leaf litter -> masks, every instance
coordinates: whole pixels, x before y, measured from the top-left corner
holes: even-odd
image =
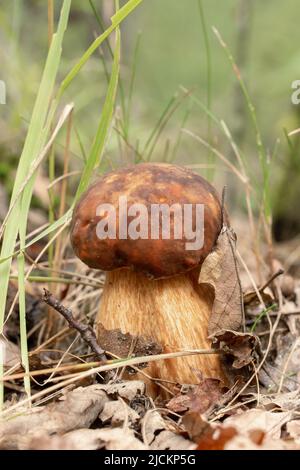
[[[215,297],[209,331],[215,348],[221,352],[231,378],[226,386],[214,377],[203,377],[199,371],[197,384],[178,384],[178,394],[169,400],[153,400],[147,393],[144,380],[135,380],[132,368],[133,380],[121,380],[117,374],[106,383],[97,373],[75,388],[62,388],[29,408],[22,406],[22,382],[20,378],[8,381],[5,408],[8,412],[0,423],[0,449],[105,449],[109,450],[128,449],[154,450],[207,449],[217,450],[230,449],[300,449],[300,363],[299,359],[300,307],[300,282],[286,275],[280,280],[281,303],[269,285],[242,295],[235,253],[235,238],[232,231],[226,228],[221,233],[215,249],[203,265],[199,281],[213,286]],[[30,359],[36,367],[53,369],[53,374],[46,373],[41,377],[56,383],[71,375],[75,376],[74,358],[85,358],[75,363],[85,370],[97,359],[83,340],[79,341],[76,332],[68,329],[53,349],[50,339],[45,350],[36,346]],[[124,357],[129,354],[143,356],[159,354],[162,349],[150,338],[134,337],[116,330],[109,331],[103,328],[101,345],[116,356]],[[77,319],[85,322],[86,311],[93,311],[98,306],[101,289],[97,292],[92,284],[65,291],[67,302],[72,305]],[[19,345],[12,315],[6,327],[7,338],[1,338],[7,349],[5,368],[6,374],[22,373]],[[37,317],[45,318],[35,314],[35,309],[44,310],[31,290],[28,295],[31,312],[30,320],[35,326]],[[72,349],[73,362],[66,356],[61,372],[57,367],[60,355],[56,350],[66,350],[77,336],[77,342]],[[269,331],[281,314],[271,345],[268,350]],[[80,264],[73,269],[92,279],[93,274]],[[21,403],[16,411],[9,412],[11,404]],[[256,374],[266,350],[267,359]],[[33,392],[38,392],[40,388],[38,381],[33,388]],[[266,306],[275,306],[262,315]],[[243,325],[247,331],[240,331]]]

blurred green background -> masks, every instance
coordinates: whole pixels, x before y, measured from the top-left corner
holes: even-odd
[[[241,71],[256,110],[259,127],[267,153],[271,173],[269,182],[274,221],[274,233],[278,240],[290,239],[300,232],[300,217],[297,208],[300,192],[299,140],[296,134],[288,140],[284,133],[300,127],[300,107],[291,104],[292,82],[300,77],[300,32],[297,20],[300,8],[299,0],[202,0],[144,0],[122,26],[122,55],[121,84],[124,99],[128,103],[132,86],[131,106],[126,131],[112,129],[101,171],[114,166],[139,160],[144,153],[146,143],[164,111],[175,105],[175,109],[161,130],[150,159],[174,161],[183,164],[199,165],[198,171],[212,178],[219,190],[226,182],[229,186],[230,203],[235,210],[243,210],[243,185],[225,169],[219,159],[212,160],[211,153],[192,137],[181,132],[183,126],[208,141],[232,162],[232,151],[224,135],[214,123],[208,124],[208,117],[196,100],[209,105],[216,116],[225,121],[247,162],[250,179],[258,189],[264,184],[259,168],[255,134],[249,115],[249,111],[227,57],[211,28],[216,27],[230,49]],[[0,80],[5,80],[7,87],[7,105],[0,105],[0,183],[9,195],[48,49],[47,4],[46,0],[0,0],[0,36],[1,58]],[[109,48],[106,44],[88,63],[68,92],[68,100],[75,103],[74,131],[72,137],[72,169],[80,169],[83,156],[82,148],[88,151],[91,146],[107,88],[107,77],[112,63]],[[73,0],[71,17],[65,40],[60,80],[102,30],[96,15],[106,28],[114,11],[113,0]],[[64,136],[62,132],[55,147],[58,177],[63,150]],[[122,106],[122,93],[119,94],[115,123],[117,129]],[[210,66],[207,56],[203,20],[206,26],[209,46]],[[62,2],[54,0],[57,19]],[[191,90],[189,96],[183,96],[183,89]],[[214,165],[213,171],[209,173],[208,165]],[[114,45],[112,35],[110,42],[112,49]],[[202,4],[203,16],[199,15]],[[124,146],[124,131],[127,142]],[[255,209],[259,212],[259,203]]]

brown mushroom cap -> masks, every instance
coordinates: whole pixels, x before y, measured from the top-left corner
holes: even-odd
[[[145,163],[114,171],[103,176],[87,190],[78,203],[74,211],[71,230],[71,242],[76,255],[86,264],[90,267],[108,271],[124,267],[132,268],[142,272],[154,278],[163,278],[183,273],[200,265],[213,248],[221,229],[222,219],[220,201],[216,191],[204,178],[185,168],[169,164]],[[135,203],[144,204],[147,208],[150,222],[150,204],[159,204],[204,204],[204,244],[202,248],[197,250],[186,250],[186,243],[192,240],[173,238],[173,218],[171,218],[171,239],[162,239],[161,234],[159,239],[136,239],[118,239],[119,201],[119,196],[127,196],[128,206]],[[98,205],[107,203],[111,204],[115,207],[117,216],[117,239],[99,239],[96,233],[96,227],[102,217],[96,215]],[[128,217],[128,223],[136,217]],[[193,220],[193,230],[195,230],[195,225]]]

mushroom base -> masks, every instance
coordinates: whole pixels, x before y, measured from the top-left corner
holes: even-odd
[[[107,274],[106,281],[96,322],[103,324],[106,329],[119,329],[123,332],[148,338],[160,344],[164,353],[195,349],[211,349],[211,344],[207,337],[207,328],[212,309],[212,303],[213,299],[210,294],[197,284],[198,272],[194,272],[166,279],[150,280],[144,275],[127,269],[120,269]],[[160,379],[162,387],[158,387],[152,380],[147,383],[148,392],[153,396],[160,394],[166,397],[166,389],[171,391],[175,384],[194,384],[199,383],[199,376],[217,378],[226,382],[222,369],[219,354],[200,354],[186,357],[151,362],[143,371],[153,378]],[[145,376],[140,375],[141,379],[145,380]]]

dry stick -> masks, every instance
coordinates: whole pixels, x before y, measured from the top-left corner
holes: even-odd
[[[28,234],[27,234],[25,239],[26,241],[26,245],[29,241],[29,240],[43,231],[50,226],[48,222],[39,227]],[[15,249],[16,251],[20,249],[20,242],[17,242],[15,246]]]
[[[91,276],[86,275],[76,272],[67,271],[60,269],[53,269],[43,265],[46,263],[42,262],[41,263],[37,262],[26,253],[25,254],[26,259],[28,259],[31,264],[35,266],[37,270],[52,272],[56,274],[64,275],[69,276],[73,278],[77,278],[84,279],[88,281],[93,282],[97,285],[92,287],[97,287],[97,286],[101,287],[104,285],[104,281],[102,281],[98,280]]]
[[[64,174],[58,177],[49,184],[48,184],[47,188],[48,192],[50,188],[51,189],[56,185],[62,181],[63,181],[69,178],[69,177],[77,175],[81,175],[82,172],[77,170],[75,170]]]
[[[19,189],[17,193],[13,203],[10,207],[4,219],[0,228],[0,240],[2,237],[9,218],[20,197],[21,197],[30,180],[43,161],[46,156],[50,150],[58,134],[64,123],[73,109],[74,105],[72,104],[66,105],[50,138],[46,145],[39,154],[37,159],[33,161],[30,167],[26,178]]]
[[[260,404],[260,389],[259,378],[258,374],[254,361],[251,361],[251,364],[253,368],[255,375],[257,391],[257,402],[256,406],[258,407]]]
[[[227,167],[238,177],[240,181],[244,184],[247,182],[247,178],[238,170],[236,166],[229,161],[224,155],[215,148],[212,146],[199,136],[187,129],[183,128],[181,131],[186,134],[190,136],[194,139],[213,152],[220,160],[224,162]]]
[[[69,385],[96,374],[117,369],[125,365],[130,367],[148,362],[155,362],[161,360],[167,360],[180,357],[203,354],[220,354],[220,351],[213,349],[196,349],[192,350],[187,350],[150,356],[146,356],[136,357],[124,360],[116,361],[117,362],[103,365],[78,374],[76,377],[64,381],[39,392],[29,398],[23,400],[2,412],[0,415],[0,419],[6,416],[11,412],[46,395],[55,391],[66,387]]]
[[[135,148],[122,133],[118,128],[117,126],[113,126],[115,127],[113,128],[117,133],[123,140],[130,150],[132,150],[136,156],[137,155],[142,161],[145,161],[144,157],[137,151],[139,150]]]
[[[43,299],[46,303],[52,307],[65,318],[68,322],[71,328],[76,329],[80,334],[84,341],[86,341],[97,356],[103,361],[107,363],[107,359],[105,355],[105,351],[100,348],[97,341],[94,331],[91,327],[84,324],[75,320],[71,311],[65,307],[48,291],[44,289],[45,293]],[[157,383],[155,379],[146,374],[141,371],[140,372],[148,378],[152,380]],[[103,353],[105,359],[101,359],[101,353]],[[107,379],[111,378],[109,373],[107,373]],[[159,383],[158,385],[165,389],[165,387]],[[125,366],[121,369],[124,371],[126,367]],[[120,359],[119,357],[115,356],[115,358]]]
[[[236,236],[232,229],[231,229],[226,225],[225,218],[225,210],[226,190],[226,186],[224,186],[222,193],[222,205],[221,209],[222,215],[222,227],[223,225],[222,231],[225,230],[230,247],[232,255],[234,262],[236,275],[239,287],[239,293],[241,310],[243,326],[243,332],[247,331],[246,330],[246,324],[244,304],[243,297],[243,293],[242,286],[239,274],[237,259],[236,254],[236,247],[229,233],[227,232],[231,231],[236,240]]]
[[[237,256],[241,264],[245,270],[253,287],[258,299],[265,310],[266,310],[266,305],[261,295],[261,291],[260,290],[257,286],[253,277],[247,265],[243,259],[241,255],[237,249]],[[270,320],[269,323],[270,325]]]
[[[80,371],[100,366],[103,362],[100,361],[96,362],[92,362],[72,363],[66,364],[62,366],[42,369],[30,372],[30,378],[37,377],[43,375],[52,374],[52,377],[55,373],[64,372],[70,372],[68,375],[60,376],[50,379],[52,380],[47,379],[47,382],[55,382],[68,379],[77,375],[79,370]],[[153,382],[168,392],[172,395],[175,394],[167,388],[163,383],[170,383],[175,384],[175,382],[156,378],[151,376],[144,371],[137,367],[133,366],[132,367],[134,370]],[[7,372],[6,372],[3,379],[6,383],[13,380],[24,379],[25,372],[19,373],[12,373],[21,365],[19,364]],[[114,359],[110,360],[112,361],[116,359],[118,360],[122,359],[109,351],[109,355]],[[51,352],[62,352],[59,350],[53,350],[52,348]],[[72,370],[77,372],[70,373]],[[73,356],[70,352],[69,355]]]
[[[67,130],[66,137],[66,143],[64,153],[64,163],[63,174],[66,174],[68,171],[70,156],[69,148],[70,149],[73,118],[73,109],[68,116]],[[54,258],[52,263],[53,269],[59,269],[61,265],[60,261],[63,257],[62,242],[63,236],[63,232],[61,232],[56,241],[55,245],[55,249]],[[64,179],[62,182],[61,191],[61,196],[59,210],[58,218],[61,218],[64,214],[66,202],[66,196],[68,180]],[[54,329],[55,321],[55,316],[53,315],[53,311],[49,311],[47,322],[46,335],[45,333],[46,339],[50,336],[51,331]],[[54,287],[54,291],[57,296],[58,293],[59,286],[57,283]]]
[[[53,367],[34,371],[30,371],[30,377],[36,377],[55,373],[71,371],[81,371],[89,368],[96,367],[100,366],[102,364],[102,360],[97,362],[92,362],[76,364],[70,364],[65,366]],[[5,374],[3,378],[4,382],[9,381],[23,379],[25,374],[24,372],[20,373],[16,373],[8,375]],[[60,378],[66,378],[65,376]]]
[[[68,336],[71,332],[69,328],[70,327],[65,327],[64,329],[58,332],[50,338],[42,343],[39,344],[34,350],[29,353],[29,356],[33,356],[37,354],[43,350],[45,350],[45,346],[47,346],[55,341],[56,339],[61,338],[65,336]]]
[[[251,202],[251,194],[252,188],[250,184],[245,165],[239,151],[238,147],[234,141],[230,131],[226,124],[224,120],[219,121],[229,141],[233,151],[236,157],[241,169],[241,171],[245,178],[245,196],[248,216],[251,234],[252,236],[252,249],[255,257],[257,273],[258,279],[260,283],[261,281],[260,255],[259,250],[259,242],[258,233],[255,229],[253,212]]]
[[[49,247],[53,242],[65,228],[69,225],[70,221],[68,221],[61,227],[59,229],[56,233],[48,242],[38,255],[35,260],[36,264],[42,257]],[[8,321],[12,314],[19,296],[19,291],[17,291],[12,303],[10,309],[6,318],[5,323]],[[27,281],[29,276],[34,268],[34,264],[30,266],[26,274],[25,279]]]
[[[262,292],[272,283],[273,283],[276,278],[285,273],[283,269],[279,269],[277,272],[273,273],[269,280],[261,287],[259,289],[260,292]]]
[[[266,360],[270,350],[275,332],[276,332],[279,322],[281,318],[281,312],[283,304],[283,300],[282,293],[277,284],[276,286],[278,296],[279,308],[278,315],[273,326],[268,313],[267,316],[270,326],[270,334],[268,343],[267,348],[260,363],[257,368],[255,372],[232,400],[229,404],[230,407],[250,384],[252,381],[262,368]],[[259,297],[261,301],[264,306],[264,303],[259,292],[257,291],[258,299]],[[240,259],[248,269],[240,255],[239,254]]]
[[[64,175],[68,173],[69,164],[70,156],[70,152],[69,152],[71,140],[72,125],[73,111],[71,111],[68,120],[67,130],[66,143],[64,155],[64,166],[63,173]],[[58,219],[62,217],[65,211],[66,199],[67,187],[68,183],[67,179],[63,179],[62,183],[61,192],[61,197],[59,211],[59,215]],[[56,251],[54,259],[54,267],[58,270],[57,266],[60,267],[60,259],[62,240],[62,234],[56,239]]]
[[[57,364],[57,367],[60,367],[63,362],[65,358],[69,353],[69,352],[80,337],[80,336],[78,333],[75,338],[68,347],[66,351],[64,351]],[[47,379],[40,383],[35,379],[31,377],[34,382],[38,385],[42,387],[45,387],[50,380],[55,376],[56,372],[56,366],[53,371]]]
[[[281,393],[284,382],[285,377],[286,379],[286,374],[289,363],[295,351],[299,344],[299,336],[294,343],[294,344],[289,354],[285,364],[283,370],[280,381],[277,393]]]
[[[82,323],[78,321],[74,318],[71,310],[62,305],[60,301],[53,296],[53,294],[46,289],[44,289],[44,295],[42,299],[46,304],[50,306],[63,316],[68,323],[70,328],[77,330],[80,334],[83,340],[90,346],[93,351],[101,361],[107,362],[105,352],[99,345],[97,341],[95,333],[91,326]]]

